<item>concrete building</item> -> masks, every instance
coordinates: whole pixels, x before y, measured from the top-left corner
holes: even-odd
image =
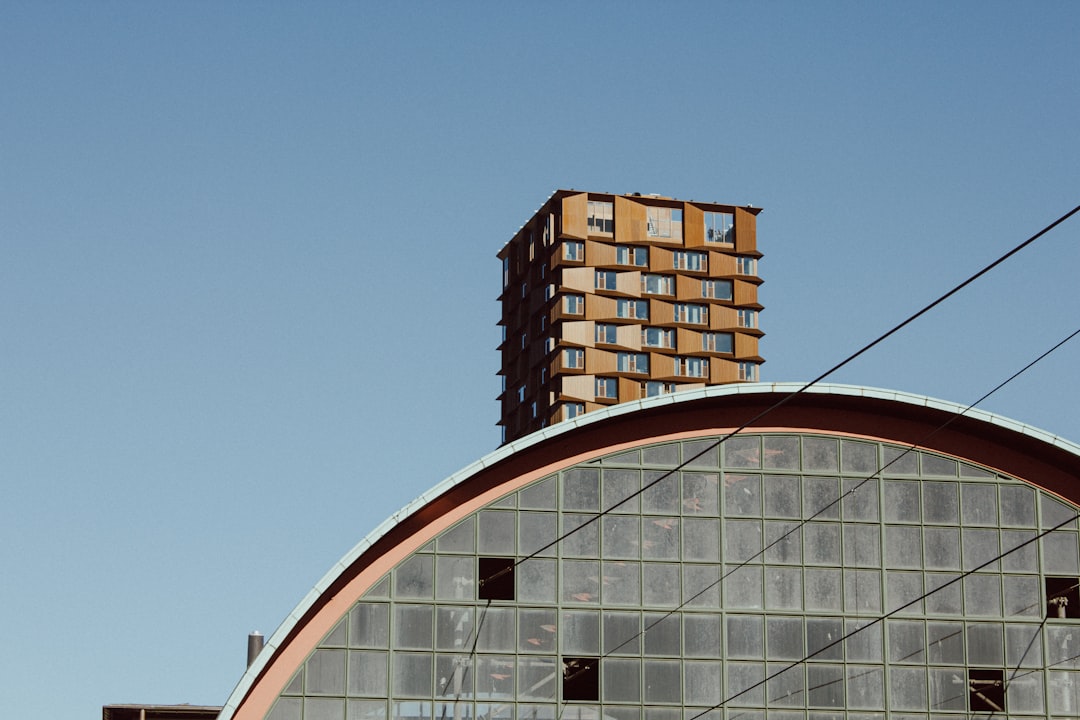
[[[505,442],[550,425],[616,403],[709,385],[759,380],[759,314],[756,221],[759,208],[677,200],[660,196],[620,195],[557,190],[498,254],[502,262],[502,364],[501,425]]]
[[[434,487],[373,531],[336,563],[273,634],[225,704],[220,720],[696,720],[952,720],[994,716],[1038,720],[1080,718],[1080,447],[1012,420],[933,399],[860,387],[820,385],[788,398],[800,385],[730,384],[631,401],[548,427],[500,448]],[[732,436],[732,431],[757,416],[752,426]]]

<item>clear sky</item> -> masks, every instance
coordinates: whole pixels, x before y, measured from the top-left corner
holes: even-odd
[[[809,380],[1080,202],[1080,5],[1074,2],[450,3],[5,2],[0,9],[0,706],[9,717],[96,717],[102,704],[126,702],[222,704],[243,671],[247,632],[270,633],[335,561],[398,507],[498,445],[498,250],[557,187],[763,206],[759,219],[764,381]],[[938,310],[829,379],[971,402],[1080,325],[1080,217],[1076,217]],[[985,404],[984,408],[1080,442],[1080,344],[1077,339]]]

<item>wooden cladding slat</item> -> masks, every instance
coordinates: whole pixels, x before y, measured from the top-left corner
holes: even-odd
[[[586,192],[573,195],[568,195],[562,199],[561,224],[561,236],[585,241],[588,235],[587,222],[587,204],[588,196]]]
[[[585,261],[591,265],[601,266],[616,265],[616,251],[614,246],[609,244],[593,241],[587,241],[585,247]]]
[[[619,272],[616,277],[616,290],[620,293],[628,296],[641,297],[641,272],[637,271],[631,271],[629,272]]]
[[[693,353],[700,353],[702,350],[702,337],[701,333],[685,328],[676,328],[676,346],[677,352],[684,354]]]
[[[635,324],[633,325],[624,325],[616,327],[616,337],[618,345],[624,347],[634,350],[640,350],[642,346],[641,343],[641,326]]]
[[[709,275],[713,277],[723,277],[737,274],[737,261],[735,256],[719,252],[709,252],[708,258],[709,266]]]
[[[735,347],[735,356],[738,358],[754,358],[758,357],[759,341],[759,337],[741,333],[734,333]]]
[[[649,254],[650,266],[650,270],[654,272],[670,272],[674,271],[674,251],[658,247],[652,247]]]
[[[739,379],[737,362],[714,357],[710,358],[709,375],[709,382],[714,384],[719,383],[726,383],[737,382]]]
[[[597,295],[592,295],[587,298],[586,307],[586,319],[593,320],[615,320],[617,311],[617,304],[616,299]]]
[[[647,214],[645,206],[623,197],[615,196],[615,240],[622,242],[642,242],[646,240]]]
[[[674,304],[652,299],[650,303],[649,323],[653,325],[668,325],[674,323]]]
[[[595,287],[595,269],[591,267],[565,267],[562,271],[562,288],[566,290],[580,292],[584,293],[593,291]]]
[[[570,399],[582,401],[595,399],[595,375],[564,375],[562,378],[562,386],[561,399],[565,400]]]
[[[617,353],[592,348],[586,349],[586,368],[590,374],[601,375],[617,372]]]
[[[594,322],[585,320],[579,320],[575,321],[564,321],[561,326],[561,340],[569,344],[593,346],[594,342],[595,336]]]
[[[640,399],[643,395],[641,387],[641,380],[623,377],[618,378],[618,398],[619,402],[624,402],[630,400]]]
[[[741,253],[756,252],[756,218],[755,214],[743,208],[736,207],[735,210],[735,247],[736,251]]]
[[[757,291],[758,285],[742,280],[735,279],[734,282],[734,302],[739,305],[757,305]]]
[[[676,298],[680,300],[691,300],[702,301],[702,281],[700,278],[683,275],[678,275],[675,279],[675,284]]]
[[[703,210],[689,203],[684,203],[684,210],[683,233],[684,241],[684,245],[689,248],[696,248],[705,246],[704,212]]]
[[[711,330],[728,330],[737,328],[738,324],[738,313],[735,308],[718,305],[710,305],[709,326]]]

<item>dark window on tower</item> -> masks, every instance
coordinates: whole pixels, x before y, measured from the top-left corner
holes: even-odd
[[[968,669],[969,706],[970,712],[1005,712],[1005,675],[1003,670],[983,669]]]
[[[514,563],[514,558],[492,557],[480,557],[478,571],[479,582],[478,597],[482,600],[515,600]]]
[[[1080,578],[1070,577],[1045,577],[1045,586],[1047,602],[1046,614],[1047,618],[1080,618]]]
[[[563,701],[597,701],[599,697],[599,658],[591,657],[563,657]]]

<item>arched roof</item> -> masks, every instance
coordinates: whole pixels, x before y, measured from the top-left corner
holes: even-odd
[[[547,428],[503,446],[443,480],[384,521],[341,558],[305,596],[266,642],[265,648],[238,683],[218,717],[230,720],[247,702],[265,708],[328,626],[372,578],[379,578],[404,556],[467,513],[501,496],[509,483],[524,484],[564,467],[623,449],[651,442],[729,432],[756,418],[747,430],[819,432],[912,445],[964,459],[1033,484],[1080,505],[1080,446],[1044,431],[989,412],[910,393],[848,385],[820,384],[804,389],[804,383],[759,383],[714,386],[614,405]]]

